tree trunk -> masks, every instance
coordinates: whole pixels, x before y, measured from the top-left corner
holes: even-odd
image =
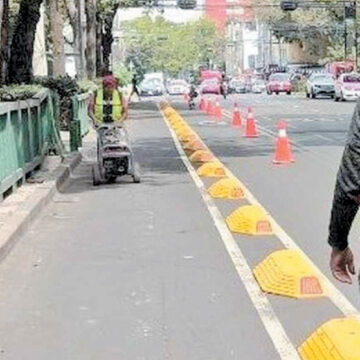
[[[103,62],[102,49],[102,45],[103,39],[102,41],[103,36],[103,32],[102,27],[103,27],[102,20],[99,14],[97,12],[96,21],[96,74],[99,78],[100,77],[102,76]]]
[[[96,0],[86,0],[86,12],[87,20],[86,18],[87,30],[87,44],[86,53],[87,71],[87,75],[90,80],[96,79],[96,30],[97,32],[96,25]]]
[[[104,24],[103,44],[103,59],[104,69],[107,73],[110,69],[110,67],[112,48],[113,38],[112,31],[114,19],[115,18],[118,7],[118,5],[113,7],[113,11],[107,16],[106,16]]]
[[[86,23],[85,4],[85,0],[77,0],[78,21],[79,43],[80,65],[80,70],[78,74],[80,78],[85,78],[86,76],[86,58],[85,54],[86,40]]]
[[[4,5],[4,1],[2,0],[0,0],[0,30],[2,27],[3,13]],[[1,31],[0,33],[0,44],[1,42]]]
[[[32,62],[36,27],[40,17],[40,7],[43,0],[21,0],[20,7],[15,32],[12,41],[10,52],[9,81],[11,83],[29,83],[32,78]]]
[[[5,84],[7,77],[7,72],[9,56],[9,40],[8,42],[9,34],[9,0],[3,0],[3,5],[2,20],[1,27],[0,31],[1,31],[0,54],[0,84]]]
[[[53,75],[57,76],[65,74],[65,64],[64,41],[63,30],[64,24],[63,15],[61,7],[61,2],[57,0],[48,0],[50,15],[51,35],[53,48]]]

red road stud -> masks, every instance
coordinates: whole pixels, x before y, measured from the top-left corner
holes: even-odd
[[[232,125],[235,127],[241,127],[241,118],[239,109],[237,103],[235,103],[234,106],[233,117],[232,121]]]
[[[248,138],[254,138],[259,136],[256,126],[253,112],[251,107],[248,108],[248,113],[246,125],[245,134],[244,136]]]
[[[291,163],[295,161],[292,153],[291,146],[290,142],[287,135],[286,128],[287,126],[285,121],[280,121],[278,124],[279,134],[278,132],[278,137],[276,141],[275,157],[273,161],[274,164],[286,164]]]

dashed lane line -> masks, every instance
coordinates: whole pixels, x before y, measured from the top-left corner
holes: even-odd
[[[173,139],[176,148],[184,164],[189,172],[203,199],[218,231],[227,251],[244,286],[275,348],[282,360],[301,360],[298,353],[288,337],[280,321],[276,315],[270,303],[265,294],[261,291],[245,258],[242,252],[238,246],[232,234],[228,228],[219,210],[210,196],[203,182],[196,172],[186,155],[176,135],[165,116],[162,114],[165,122]]]

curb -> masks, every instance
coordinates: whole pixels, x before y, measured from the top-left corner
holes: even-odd
[[[39,213],[50,201],[54,195],[61,187],[70,176],[73,170],[80,164],[82,157],[80,153],[76,153],[67,157],[61,165],[53,171],[51,178],[39,186],[31,197],[31,201],[25,202],[12,218],[5,224],[1,227],[0,242],[0,261],[6,258],[21,236],[25,234],[30,226],[37,217]]]

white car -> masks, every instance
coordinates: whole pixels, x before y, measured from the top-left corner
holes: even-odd
[[[310,76],[307,81],[306,86],[306,96],[308,97],[315,98],[319,95],[326,95],[332,97],[334,97],[335,88],[334,85],[335,83],[333,78],[331,74],[323,74],[315,73]]]
[[[334,99],[335,101],[342,100],[342,101],[349,100],[355,100],[360,97],[360,75],[356,73],[345,73],[340,76],[337,80],[335,84],[335,92]]]
[[[188,83],[184,80],[172,80],[167,86],[167,90],[170,95],[181,95],[186,94],[188,93],[190,88]]]
[[[257,80],[253,83],[252,88],[252,92],[257,94],[262,93],[266,91],[266,85],[264,80]]]

